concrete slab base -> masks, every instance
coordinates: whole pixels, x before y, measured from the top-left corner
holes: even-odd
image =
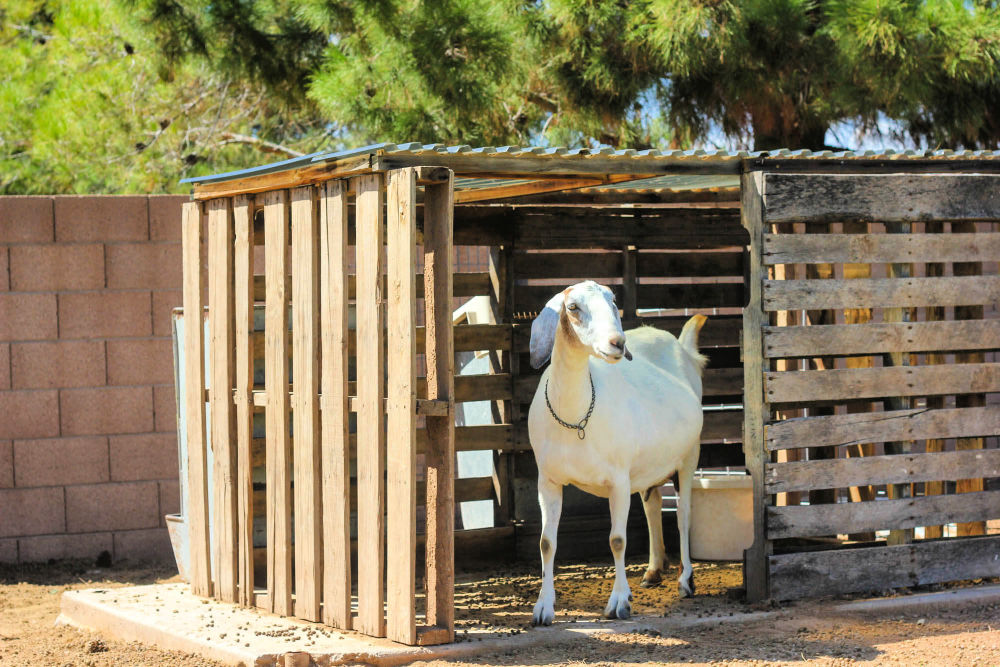
[[[460,642],[442,646],[412,647],[324,626],[193,596],[185,583],[71,591],[63,594],[59,622],[93,630],[118,639],[154,644],[161,648],[198,654],[224,663],[249,667],[324,667],[343,664],[398,665],[420,660],[454,659],[489,651],[524,651],[540,641],[550,643],[598,633],[622,633],[653,629],[667,636],[670,630],[710,623],[743,623],[793,614],[798,618],[860,613],[874,616],[1000,601],[1000,586],[993,585],[906,596],[839,603],[828,601],[800,603],[779,611],[749,611],[721,616],[693,617],[635,617],[628,621],[595,621],[559,624],[514,635],[500,635],[471,629]]]

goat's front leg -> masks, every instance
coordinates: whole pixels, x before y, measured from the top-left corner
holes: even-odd
[[[629,619],[631,612],[631,606],[630,602],[632,597],[625,572],[624,559],[626,544],[626,527],[630,504],[630,495],[629,480],[616,480],[609,497],[611,520],[610,544],[615,563],[615,580],[613,590],[604,612],[605,618]]]
[[[532,621],[533,625],[551,625],[554,619],[554,604],[555,600],[554,581],[554,558],[557,542],[557,535],[562,503],[563,487],[548,480],[540,475],[538,481],[538,494],[542,517],[542,533],[539,542],[543,573],[542,586],[534,609]]]
[[[662,501],[662,493],[660,487],[652,487],[643,493],[643,504],[649,532],[649,564],[640,584],[644,589],[657,586],[662,582],[662,575],[666,568],[667,562],[663,536]]]

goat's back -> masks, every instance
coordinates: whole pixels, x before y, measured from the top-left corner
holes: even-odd
[[[688,383],[700,400],[702,394],[702,370],[704,363],[704,358],[685,349],[674,335],[646,325],[642,327],[625,331],[628,349],[633,354],[633,361],[638,360],[647,362]]]

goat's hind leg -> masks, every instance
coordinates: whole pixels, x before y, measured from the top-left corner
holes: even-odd
[[[663,536],[662,509],[662,492],[659,486],[648,489],[642,494],[643,504],[649,532],[649,542],[650,556],[648,568],[643,577],[640,585],[644,588],[649,588],[657,586],[662,582],[662,576],[667,566],[667,562]]]
[[[695,447],[678,470],[674,480],[677,487],[677,511],[680,542],[681,571],[678,582],[678,593],[680,598],[689,597],[695,595],[695,586],[693,578],[693,569],[691,564],[689,546],[691,494],[694,473],[697,466],[700,447]]]
[[[607,618],[629,619],[631,613],[631,601],[632,597],[626,575],[624,564],[624,557],[626,545],[626,527],[630,504],[630,491],[627,479],[618,483],[612,488],[609,498],[611,522],[610,544],[614,558],[615,566],[615,580],[613,590],[603,614]]]
[[[533,612],[532,625],[551,625],[554,619],[554,604],[555,600],[554,581],[554,558],[557,542],[557,535],[562,503],[563,487],[546,480],[540,474],[538,482],[538,494],[542,517],[542,532],[539,545],[543,572],[542,586]]]

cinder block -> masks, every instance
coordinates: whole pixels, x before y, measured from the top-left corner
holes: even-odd
[[[91,387],[104,385],[106,380],[105,347],[104,341],[72,341],[13,343],[10,347],[12,381],[14,389],[73,387]]]
[[[150,292],[146,291],[104,291],[104,292],[61,293],[59,300],[59,330],[61,338],[89,338],[149,336],[152,329]]]
[[[171,314],[173,309],[183,305],[183,298],[181,290],[159,290],[153,292],[152,302],[153,312],[153,336],[171,336]]]
[[[116,481],[178,479],[178,459],[176,435],[171,433],[150,433],[137,435],[110,437],[111,467],[111,480]]]
[[[150,239],[156,241],[181,241],[181,230],[182,210],[184,202],[191,201],[187,195],[150,195],[148,199],[150,230]]]
[[[13,455],[13,445],[12,441],[6,440],[0,440],[0,488],[11,488],[14,484]]]
[[[44,340],[55,339],[58,335],[56,294],[47,293],[0,293],[0,341],[23,340]]]
[[[114,558],[116,562],[126,560],[139,562],[162,563],[174,563],[173,553],[166,527],[146,530],[123,531],[114,533]]]
[[[127,530],[158,527],[159,522],[157,482],[130,482],[66,487],[66,532],[75,533],[111,530]]]
[[[14,441],[15,483],[16,487],[33,487],[104,482],[109,480],[108,447],[107,438],[102,436],[57,438]]]
[[[0,537],[15,537],[61,533],[65,532],[64,495],[64,487],[41,487],[43,488],[8,489],[0,490],[0,506],[3,510],[0,514]]]
[[[157,386],[153,387],[155,424],[155,430],[158,432],[176,432],[177,426],[175,391],[174,385],[166,385]]]
[[[163,384],[173,382],[173,359],[172,344],[170,338],[160,338],[156,339],[129,339],[109,340],[107,344],[108,352],[108,383],[112,385]]]
[[[55,237],[58,242],[113,241],[138,241],[147,240],[149,227],[147,197],[143,196],[58,196],[54,198]]]
[[[113,244],[107,245],[108,288],[118,288],[182,289],[182,257],[180,243],[173,242]]]
[[[181,510],[180,501],[180,485],[178,479],[168,481],[162,480],[159,482],[160,514],[161,525],[165,526],[164,516],[170,514],[179,514]]]
[[[114,546],[111,532],[96,533],[67,535],[49,535],[23,538],[19,539],[20,557],[20,562],[24,563],[48,561],[54,559],[85,559],[91,561],[95,561],[102,551],[112,553]]]
[[[17,291],[49,291],[101,289],[105,288],[104,249],[103,244],[48,244],[44,245],[20,245],[10,247],[10,275],[11,289]]]
[[[144,386],[138,387],[111,387],[61,390],[60,410],[62,435],[75,435],[141,433],[151,432],[153,427],[152,388]]]
[[[0,391],[0,414],[4,431],[4,437],[13,439],[51,437],[59,435],[59,407],[58,392],[54,390],[27,390],[23,391]]]
[[[4,343],[0,343],[0,390],[11,389],[10,347],[10,344]]]
[[[0,196],[0,243],[27,243],[50,242],[54,240],[53,214],[53,198],[48,196]]]

